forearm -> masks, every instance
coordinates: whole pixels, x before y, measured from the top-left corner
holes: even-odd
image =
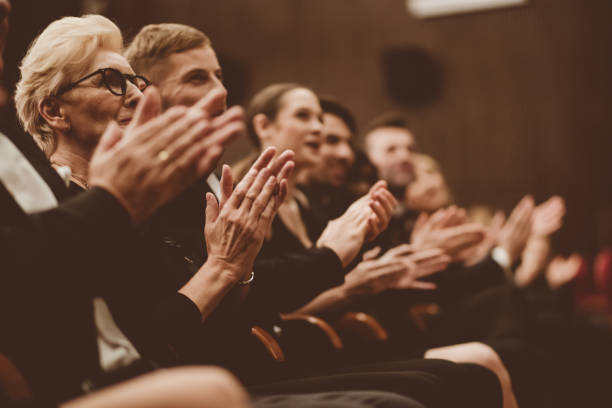
[[[344,284],[330,289],[320,294],[304,306],[295,311],[295,313],[300,313],[317,315],[317,314],[333,312],[340,310],[349,305],[351,301],[345,289]]]
[[[300,253],[284,254],[274,258],[256,261],[254,267],[255,279],[249,286],[249,293],[242,308],[255,319],[261,316],[273,315],[290,312],[303,305],[324,291],[342,284],[344,280],[344,272],[340,261],[335,253],[328,248],[318,249],[313,248]]]
[[[182,294],[191,300],[198,308],[202,316],[202,320],[205,320],[221,301],[232,289],[239,280],[234,277],[239,275],[230,272],[226,265],[213,259],[209,258],[200,269],[178,292]]]

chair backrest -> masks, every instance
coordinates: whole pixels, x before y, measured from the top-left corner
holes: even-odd
[[[21,372],[18,369],[3,353],[0,353],[0,390],[5,397],[10,401],[24,401],[32,398],[32,393],[28,384]]]

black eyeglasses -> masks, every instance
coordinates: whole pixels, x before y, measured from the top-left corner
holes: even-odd
[[[132,83],[142,91],[152,84],[148,79],[140,75],[125,74],[114,68],[102,68],[76,81],[61,88],[56,95],[58,96],[72,89],[82,82],[98,74],[102,75],[103,82],[107,89],[113,94],[119,96],[125,95],[127,90],[127,81]]]

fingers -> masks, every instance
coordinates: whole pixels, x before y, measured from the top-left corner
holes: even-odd
[[[111,121],[107,127],[98,144],[96,148],[96,152],[104,152],[111,149],[122,137],[123,133],[115,121]]]
[[[277,200],[277,209],[284,201],[287,195],[288,189],[288,181],[285,179],[280,181],[279,186],[279,192]],[[292,168],[293,170],[293,165]]]
[[[268,147],[261,153],[251,168],[259,171],[267,167],[274,157],[276,153],[276,149],[273,147]]]
[[[244,216],[248,216],[252,206],[255,201],[259,196],[264,186],[267,183],[268,179],[272,177],[268,168],[263,168],[257,175],[253,182],[249,185],[246,193],[240,205],[240,208]],[[267,203],[267,199],[264,204]],[[263,210],[263,207],[260,209]]]
[[[413,245],[407,244],[402,244],[400,245],[395,247],[387,251],[384,255],[386,257],[400,257],[412,254],[413,253],[415,249],[414,249]]]
[[[122,145],[138,146],[145,148],[154,147],[158,149],[155,154],[166,146],[170,141],[171,136],[166,131],[162,137],[161,133],[187,113],[186,107],[178,106],[169,109],[162,114],[154,118],[139,126],[128,126],[124,132],[125,136],[122,140]],[[134,123],[133,119],[130,124]]]
[[[489,230],[493,232],[499,231],[502,228],[505,221],[505,217],[504,213],[500,210],[497,210],[492,218],[490,223],[489,226]]]
[[[408,257],[412,260],[412,261],[416,263],[432,258],[441,256],[445,254],[443,250],[439,248],[430,248],[432,249],[427,249],[416,252],[415,252]]]
[[[270,201],[274,201],[273,196],[277,184],[275,176],[270,175],[261,189],[257,193],[256,198],[251,206],[248,216],[249,217],[254,220],[258,220]],[[269,170],[267,171],[263,170],[260,174],[261,178],[263,178],[265,173],[269,174]],[[246,199],[243,203],[243,207],[247,201]],[[274,207],[274,203],[272,203],[272,208]],[[251,188],[254,189],[255,185]],[[250,194],[250,190],[247,196]]]
[[[215,221],[219,214],[219,207],[216,199],[212,193],[206,193],[206,207],[205,214],[207,223],[211,223]]]
[[[259,228],[263,228],[267,232],[271,224],[278,209],[278,203],[277,205],[278,198],[271,197],[267,203],[259,218],[260,223]]]
[[[386,212],[385,208],[383,206],[379,201],[376,200],[371,202],[369,206],[376,216],[379,228],[384,228],[388,222],[390,218],[390,214]]]
[[[162,131],[167,132],[171,135],[163,137],[169,141],[165,146],[160,145],[159,148],[165,150],[168,154],[170,158],[178,157],[196,142],[210,133],[211,129],[209,122],[205,120],[203,113],[192,110],[188,110],[186,114],[181,118],[173,123],[167,128]]]
[[[161,110],[161,97],[158,90],[153,86],[149,86],[144,92],[142,98],[137,106],[132,119],[127,128],[134,128],[142,125],[160,114]]]
[[[211,111],[218,105],[217,100],[223,97],[224,91],[218,88],[213,89],[215,90],[210,91],[193,106],[195,108],[202,111],[209,117],[216,112]]]
[[[283,166],[280,171],[276,173],[273,168],[271,170],[272,174],[277,174],[277,179],[279,182],[283,180],[288,180],[294,169],[295,165],[296,164],[292,161],[287,161]]]
[[[406,287],[406,289],[411,288],[409,289],[426,290],[433,290],[437,288],[437,285],[432,282],[428,282],[415,280],[410,283],[410,285]]]
[[[257,177],[258,171],[252,168],[251,168],[244,177],[238,184],[231,195],[227,203],[232,208],[238,208],[241,204],[248,190],[253,183]]]
[[[277,176],[277,180],[281,180],[280,172],[284,169],[285,165],[290,161],[292,161],[295,155],[292,150],[285,150],[268,165],[269,169],[270,169],[272,174]]]
[[[387,182],[383,180],[379,180],[372,186],[368,192],[368,195],[372,195],[374,193],[378,190],[382,188],[386,188],[387,186]]]
[[[450,228],[444,231],[446,236],[444,240],[443,247],[448,253],[454,253],[465,248],[476,244],[484,239],[484,231],[483,227],[477,224],[467,224]]]
[[[229,198],[233,190],[233,177],[231,167],[225,164],[224,164],[222,168],[222,173],[220,182],[221,198],[220,207],[222,208]]]
[[[386,189],[380,189],[374,194],[374,198],[383,205],[383,207],[388,214],[391,215],[395,209],[397,205],[397,201],[390,192]]]
[[[381,246],[377,246],[365,252],[362,257],[362,261],[372,260],[376,258],[380,253],[381,251]]]

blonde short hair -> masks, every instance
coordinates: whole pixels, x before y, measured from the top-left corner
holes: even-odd
[[[17,85],[15,96],[15,103],[19,119],[25,131],[32,135],[38,144],[48,157],[56,150],[57,141],[53,131],[39,112],[39,104],[44,98],[54,95],[63,87],[85,74],[98,50],[103,49],[121,53],[123,46],[123,38],[120,30],[112,21],[102,15],[87,15],[80,17],[65,17],[51,23],[32,43],[20,65],[21,77]]]
[[[147,74],[152,66],[172,54],[179,53],[202,47],[211,46],[211,42],[208,36],[196,28],[187,25],[170,23],[163,23],[144,26],[125,49],[124,55],[137,74]]]

